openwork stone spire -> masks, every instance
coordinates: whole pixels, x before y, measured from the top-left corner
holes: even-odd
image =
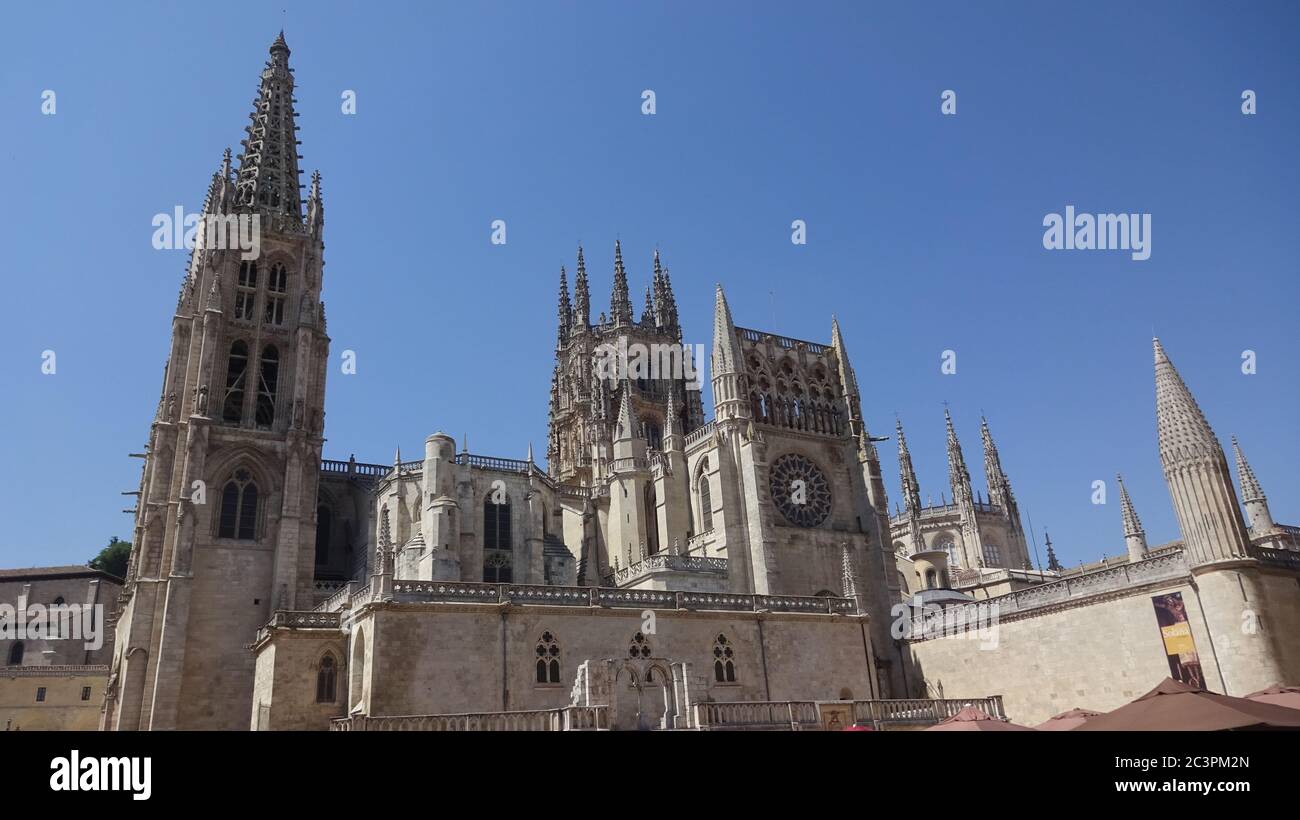
[[[575,324],[580,328],[587,328],[590,324],[590,293],[582,246],[579,245],[577,253],[577,263],[574,294],[575,302],[575,314],[573,318]]]
[[[294,78],[288,63],[290,51],[281,32],[270,48],[270,58],[262,72],[258,95],[254,102],[243,150],[237,179],[238,203],[240,207],[302,219],[295,117],[293,102]]]
[[[557,315],[557,322],[558,326],[557,335],[558,344],[563,345],[567,340],[569,335],[573,312],[570,300],[565,267],[561,265]]]
[[[633,311],[630,299],[629,289],[621,251],[621,242],[616,239],[615,250],[615,259],[614,282],[611,298],[610,320],[616,325],[631,325],[633,321]]]
[[[651,287],[648,286],[645,291],[645,300],[641,320],[642,325],[648,327],[654,327],[657,323],[655,306],[653,300]]]
[[[959,503],[972,497],[970,476],[952,421],[949,411],[945,407],[945,418],[947,438],[947,449],[950,483],[954,498],[954,502]]]
[[[896,434],[901,488],[904,500],[904,509],[910,516],[918,514],[922,508],[919,493],[919,483],[917,479],[903,429],[900,420],[896,420]],[[914,545],[915,549],[920,549],[920,545]]]
[[[981,416],[981,432],[984,454],[984,467],[989,493],[989,501],[1010,516],[1014,516],[1018,521],[1018,514],[1015,509],[1015,502],[1009,479],[1000,462],[1000,455],[993,439],[986,419]]]

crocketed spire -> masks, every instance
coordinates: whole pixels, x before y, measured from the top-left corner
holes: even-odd
[[[641,325],[648,327],[654,327],[656,324],[656,314],[651,287],[647,286],[645,293],[645,298],[643,310],[641,318]]]
[[[1243,454],[1236,437],[1232,435],[1231,442],[1233,447],[1241,491],[1241,499],[1244,504],[1260,500],[1266,500],[1265,495],[1252,469]]]
[[[267,213],[289,216],[298,220],[302,218],[294,102],[294,79],[288,63],[290,51],[281,32],[270,48],[270,58],[262,72],[258,95],[254,102],[240,163],[237,179],[238,203],[240,207]]]
[[[615,250],[615,265],[613,290],[611,296],[610,319],[615,325],[629,325],[633,323],[633,309],[631,304],[628,283],[624,267],[621,249],[621,242],[616,239]]]
[[[1144,536],[1144,531],[1126,488],[1121,475],[1117,474],[1116,478],[1120,491],[1120,500],[1124,531],[1125,537]]]
[[[1258,480],[1243,454],[1235,436],[1232,440],[1241,492],[1241,500],[1246,509],[1252,536],[1261,536],[1278,530],[1272,518],[1267,499]]]
[[[947,453],[948,457],[950,485],[954,496],[954,501],[959,503],[964,498],[971,499],[971,484],[969,472],[955,431],[949,411],[945,407],[945,420],[947,436]]]
[[[1184,540],[1184,546],[1192,566],[1241,558],[1247,556],[1250,541],[1237,499],[1224,452],[1197,403],[1157,339],[1153,339],[1156,391],[1156,410],[1161,462]]]
[[[579,245],[577,253],[577,263],[574,296],[575,301],[573,323],[579,328],[587,328],[590,324],[590,294],[582,246]]]
[[[731,312],[722,286],[718,283],[715,294],[715,303],[713,351],[712,369],[715,375],[739,371],[741,356]]]
[[[909,515],[918,514],[922,510],[919,492],[919,483],[917,479],[901,422],[901,419],[896,419],[896,433],[901,489],[903,494],[905,510]]]
[[[561,346],[567,341],[572,320],[572,308],[570,300],[565,266],[561,265],[557,314],[557,341]]]
[[[1216,452],[1221,454],[1221,448],[1201,409],[1167,355],[1158,338],[1153,340],[1155,367],[1157,422],[1161,461],[1167,467],[1188,460],[1200,458],[1212,458]]]
[[[1064,568],[1058,559],[1051,541],[1049,533],[1045,531],[1045,540],[1048,563],[1048,571],[1061,572]]]
[[[1005,473],[1000,462],[1000,455],[991,434],[986,418],[981,415],[981,435],[984,453],[984,467],[989,493],[989,502],[1013,515],[1015,502],[1009,479]]]

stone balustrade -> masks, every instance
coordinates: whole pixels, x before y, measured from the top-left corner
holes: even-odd
[[[642,576],[658,571],[679,571],[725,575],[727,571],[726,559],[684,555],[661,554],[650,556],[630,566],[621,568],[614,573],[613,578],[614,584],[620,586]]]
[[[609,720],[606,706],[569,706],[555,709],[411,716],[371,716],[360,714],[332,720],[330,731],[593,731],[609,729]]]
[[[369,478],[377,478],[385,476],[391,471],[391,467],[387,465],[370,464],[356,462],[353,458],[346,461],[322,459],[320,468],[322,473],[334,475],[351,475]]]
[[[1266,563],[1280,566],[1290,569],[1300,571],[1300,552],[1289,550],[1259,547],[1255,549],[1258,559]]]
[[[600,587],[577,587],[537,585],[496,584],[469,582],[394,580],[392,588],[394,600],[405,602],[502,604],[645,609],[650,608],[709,611],[771,612],[856,615],[856,602],[850,598],[823,596],[776,596]],[[670,556],[715,567],[726,559],[705,559]],[[360,597],[353,594],[353,603]]]
[[[716,427],[716,421],[710,421],[687,434],[685,438],[685,444],[687,447],[712,435]]]
[[[788,701],[754,702],[748,701],[725,703],[706,702],[694,704],[694,725],[702,730],[813,730],[822,729],[819,704],[813,701]],[[889,699],[857,700],[852,702],[853,721],[880,729],[934,725],[955,715],[964,708],[974,707],[999,720],[1007,720],[1001,695],[983,698],[965,699]]]
[[[0,666],[0,677],[35,677],[58,676],[91,676],[100,675],[107,676],[109,672],[109,665],[101,665],[53,664],[49,665],[28,664],[22,665]]]
[[[1147,584],[1180,579],[1190,575],[1184,552],[1176,551],[1133,563],[1128,563],[1023,589],[1003,595],[913,616],[909,638],[919,640],[954,634],[954,623],[958,632],[990,626],[989,613],[995,619],[1015,614],[1027,614],[1043,608],[1080,601],[1098,595]]]

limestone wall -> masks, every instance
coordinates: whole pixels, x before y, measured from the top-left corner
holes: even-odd
[[[409,715],[542,709],[568,705],[578,666],[587,659],[626,658],[639,631],[655,657],[690,663],[693,682],[717,701],[762,700],[833,700],[842,697],[871,698],[871,674],[860,620],[849,617],[740,612],[657,611],[652,623],[637,609],[512,606],[385,604],[364,612],[352,625],[350,640],[365,634],[370,647],[358,676],[357,655],[350,650],[345,680],[368,680],[366,711],[372,715]],[[312,664],[325,636],[342,636],[341,632],[318,630],[319,640],[294,639],[297,633],[274,630],[258,650],[258,703],[270,703],[273,728],[327,728],[328,716],[314,710],[315,668]],[[544,633],[549,633],[560,648],[560,682],[537,682],[537,648]],[[736,672],[734,682],[715,682],[713,652],[719,635],[725,635]],[[662,690],[655,684],[641,693],[647,713],[662,705]],[[270,701],[261,700],[274,680]],[[352,700],[344,686],[339,697]]]
[[[44,731],[61,730],[95,731],[98,727],[108,673],[107,665],[81,666],[12,667],[0,670],[0,730]],[[37,701],[38,689],[44,689],[44,700]]]
[[[1294,574],[1249,568],[1220,571],[1124,590],[1017,614],[997,625],[995,645],[967,635],[910,642],[915,668],[911,683],[915,688],[922,676],[929,695],[952,698],[1001,694],[1011,720],[1032,725],[1073,707],[1107,711],[1123,705],[1148,691],[1170,674],[1152,596],[1181,592],[1208,688],[1240,697],[1273,683],[1300,684],[1300,642],[1294,638],[1300,628],[1300,594]],[[1257,615],[1254,627],[1242,627],[1253,619],[1247,610]]]

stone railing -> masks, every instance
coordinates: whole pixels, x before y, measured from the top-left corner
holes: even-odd
[[[773,701],[767,702],[697,703],[693,705],[695,725],[702,730],[818,730],[822,728],[818,703],[811,701]],[[877,729],[934,725],[953,716],[966,707],[974,707],[999,720],[1007,720],[1001,696],[969,699],[893,699],[852,701],[853,722],[870,725]]]
[[[957,631],[988,627],[990,615],[995,619],[1015,614],[1031,613],[1041,608],[1084,600],[1091,597],[1145,584],[1175,580],[1187,576],[1189,571],[1184,552],[1178,551],[1132,563],[1128,563],[1023,589],[1003,595],[915,615],[912,620],[910,638],[915,641],[954,633],[954,623]]]
[[[456,463],[481,469],[526,474],[531,470],[536,470],[536,465],[528,461],[470,454],[462,452],[456,455]]]
[[[356,462],[354,458],[346,461],[332,460],[321,460],[321,472],[333,475],[353,475],[370,478],[376,478],[386,476],[391,470],[391,466]]]
[[[316,611],[334,612],[343,609],[350,601],[353,594],[361,584],[354,581],[345,583],[331,595],[315,607]]]
[[[591,731],[609,729],[609,720],[606,706],[569,706],[555,709],[435,715],[401,716],[378,716],[354,715],[331,721],[330,731]]]
[[[592,497],[592,493],[591,488],[582,485],[566,484],[559,484],[557,489],[561,497],[587,499]]]
[[[932,725],[952,717],[965,708],[974,707],[999,720],[1007,720],[1001,695],[972,699],[885,699],[854,701],[854,718],[856,722],[870,722],[878,728],[893,725]]]
[[[0,666],[0,677],[82,676],[109,675],[109,665],[86,665],[64,664],[40,665],[31,664],[25,665]]]
[[[269,625],[279,627],[305,628],[337,629],[341,627],[341,615],[337,612],[276,610]]]
[[[1300,552],[1289,550],[1259,547],[1254,549],[1258,559],[1266,563],[1300,571]]]
[[[717,574],[725,575],[727,571],[726,559],[683,555],[659,554],[650,556],[630,566],[621,568],[615,572],[613,578],[615,585],[621,586],[631,580],[656,571],[678,571]]]
[[[704,439],[712,435],[716,427],[716,421],[709,421],[686,435],[684,444],[688,447],[696,442]]]
[[[256,643],[267,638],[272,628],[281,627],[300,629],[310,629],[337,630],[341,628],[342,622],[342,615],[340,611],[325,611],[320,608],[307,611],[291,610],[276,610],[268,623],[257,631]]]
[[[623,608],[641,609],[653,608],[706,611],[775,612],[821,614],[856,614],[856,602],[850,598],[823,596],[770,596],[742,594],[587,587],[499,584],[466,582],[394,580],[392,588],[394,600],[405,602],[434,603],[464,603]],[[708,563],[725,559],[702,559]]]
[[[694,704],[694,725],[701,730],[733,730],[784,729],[788,730],[815,729],[820,727],[817,703],[810,701],[788,701],[784,702],[737,702],[727,703],[707,702]]]
[[[612,473],[619,473],[647,469],[649,459],[638,457],[612,459],[610,468]]]
[[[807,349],[809,353],[820,355],[830,348],[823,344],[799,340],[741,327],[735,328],[745,340],[755,343],[761,343],[766,338],[770,338],[775,344],[784,349],[789,350],[801,345]]]

